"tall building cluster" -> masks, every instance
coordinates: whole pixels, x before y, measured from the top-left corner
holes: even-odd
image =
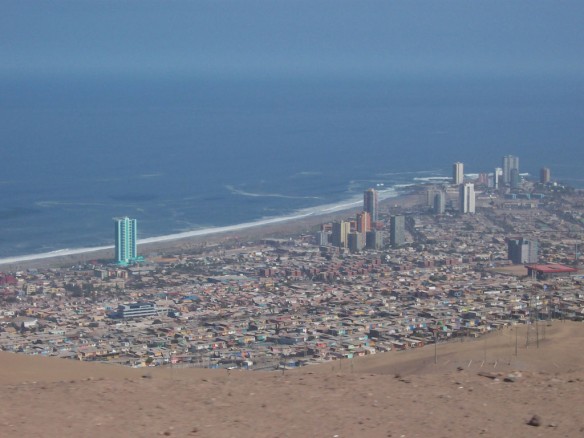
[[[464,213],[475,213],[476,194],[475,190],[486,188],[513,192],[508,196],[514,196],[522,187],[522,179],[519,166],[519,157],[512,155],[504,155],[501,161],[501,167],[495,167],[492,173],[485,172],[477,173],[477,177],[470,183],[468,174],[465,183],[464,163],[456,161],[452,164],[452,185],[439,187],[435,186],[428,190],[428,205],[436,215],[441,215],[448,209],[455,209],[458,203],[458,211]],[[547,167],[541,167],[538,180],[542,184],[549,184],[551,180],[551,170]],[[458,202],[454,199],[458,196]],[[456,189],[456,197],[454,192]]]
[[[512,155],[505,155],[502,159],[502,167],[496,167],[493,173],[479,173],[475,182],[480,186],[490,187],[497,189],[504,187],[509,187],[513,189],[519,188],[521,183],[521,177],[519,171],[519,157]],[[455,186],[464,184],[464,164],[461,162],[454,162],[452,169],[452,182]],[[543,174],[544,170],[542,168],[542,174],[541,179],[544,179]],[[549,168],[548,173],[549,176]]]
[[[524,189],[519,172],[519,157],[512,155],[505,155],[502,159],[501,167],[495,167],[493,172],[480,172],[475,174],[466,174],[465,180],[464,163],[458,161],[453,163],[451,184],[445,183],[433,185],[426,190],[428,208],[437,216],[456,211],[463,215],[476,213],[477,193],[485,193],[482,199],[489,203],[491,198],[488,188],[505,192],[505,199],[531,199],[530,196],[537,197],[538,193],[524,193],[518,189]],[[352,219],[323,225],[315,237],[320,246],[332,245],[355,253],[365,249],[379,249],[383,247],[382,223],[379,221],[378,194],[375,189],[371,188],[363,192],[363,209]],[[508,257],[515,263],[536,263],[538,259],[538,241],[522,238],[508,240]],[[406,244],[406,215],[392,215],[389,219],[389,231],[385,232],[391,246],[397,248]],[[551,179],[550,169],[544,166],[540,171],[540,184],[548,184]]]
[[[357,215],[356,221],[343,221],[333,222],[330,234],[330,241],[334,247],[346,248],[353,252],[358,252],[364,249],[380,249],[383,245],[383,237],[382,232],[375,229],[370,229],[368,225],[370,220],[368,220],[369,214],[366,212],[362,212]],[[317,234],[317,239],[320,246],[326,246],[329,242],[328,237],[329,233],[324,229]]]
[[[474,183],[464,183],[464,164],[461,162],[455,162],[453,165],[453,171],[452,184],[458,186],[458,199],[459,211],[464,214],[469,213],[475,213],[475,198]],[[438,215],[444,214],[446,206],[446,194],[442,191],[432,194],[431,205],[434,213]],[[487,178],[486,174],[479,174],[479,183]]]
[[[349,249],[352,252],[358,252],[364,249],[379,249],[384,245],[382,231],[377,230],[378,214],[378,192],[373,189],[369,189],[364,192],[363,205],[363,210],[356,214],[355,220],[347,221],[338,221],[331,224],[333,225],[325,225],[322,230],[317,233],[316,238],[320,246],[325,246],[331,244],[336,247]]]

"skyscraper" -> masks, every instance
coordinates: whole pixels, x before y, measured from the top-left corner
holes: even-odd
[[[426,196],[427,206],[432,207],[433,207],[434,203],[435,195],[440,192],[440,188],[439,190],[436,186],[431,186],[426,189]]]
[[[494,189],[498,189],[503,182],[503,169],[498,167],[494,169],[493,184]]]
[[[434,195],[433,210],[436,215],[441,215],[445,213],[446,198],[444,192],[439,192]]]
[[[464,214],[469,213],[475,213],[475,197],[474,184],[470,183],[466,183],[460,187],[459,206],[460,212]]]
[[[512,169],[516,169],[519,174],[519,158],[515,156],[511,155],[504,156],[502,161],[503,173],[503,180],[504,184],[511,184],[511,175]]]
[[[402,215],[398,215],[390,217],[390,244],[394,247],[402,246],[405,242],[405,217]]]
[[[369,213],[365,211],[359,213],[357,213],[356,218],[357,231],[363,233],[365,233],[371,229],[371,218]]]
[[[370,188],[364,192],[364,205],[363,210],[369,213],[372,224],[378,221],[378,195],[376,189]]]
[[[512,168],[510,174],[510,188],[515,189],[519,188],[521,180],[518,169]]]
[[[115,261],[119,264],[125,265],[138,259],[137,252],[137,220],[126,217],[114,218],[115,226]]]
[[[459,162],[455,162],[453,165],[453,184],[458,185],[463,183],[464,177],[464,169],[463,171],[464,166],[463,163]]]

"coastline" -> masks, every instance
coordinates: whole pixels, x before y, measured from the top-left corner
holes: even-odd
[[[203,243],[215,245],[237,240],[242,241],[253,241],[268,237],[285,237],[309,231],[320,224],[343,218],[358,210],[361,200],[349,200],[341,203],[329,206],[322,206],[317,209],[307,209],[290,216],[262,219],[257,221],[221,227],[190,231],[171,235],[146,238],[138,241],[139,253],[147,257],[156,254],[166,254],[189,251],[202,246]],[[35,268],[43,268],[60,267],[113,257],[113,245],[98,247],[55,251],[50,253],[27,255],[0,259],[0,269],[11,271]],[[419,194],[415,189],[416,185],[411,185],[412,190],[405,192],[393,190],[379,201],[380,212],[387,211],[390,205],[394,208],[407,208],[417,204],[419,200]]]

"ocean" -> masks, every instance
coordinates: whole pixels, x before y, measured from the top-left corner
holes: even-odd
[[[56,251],[62,252],[113,245],[113,217],[124,216],[138,218],[140,239],[163,239],[180,232],[206,232],[219,226],[235,229],[242,224],[313,214],[360,203],[364,189],[378,187],[386,197],[395,195],[396,188],[434,177],[449,176],[453,161],[463,161],[466,173],[489,172],[501,164],[502,155],[512,154],[520,156],[520,171],[536,175],[542,165],[550,167],[553,179],[584,188],[582,168],[584,161],[584,84],[573,80],[484,78],[464,79],[403,78],[350,80],[346,79],[112,78],[75,76],[68,78],[22,78],[0,81],[0,260]]]

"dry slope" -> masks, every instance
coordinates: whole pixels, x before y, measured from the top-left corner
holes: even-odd
[[[584,435],[584,417],[580,415],[584,375],[581,363],[584,328],[583,324],[555,322],[547,327],[538,349],[534,343],[525,348],[525,326],[517,333],[518,353],[515,357],[515,332],[513,328],[475,341],[438,345],[436,365],[433,346],[414,351],[376,355],[359,360],[338,362],[292,371],[270,373],[184,369],[180,370],[162,369],[136,370],[105,365],[80,363],[56,359],[0,354],[0,437],[87,437],[140,436],[243,437],[347,437],[362,436],[373,437],[544,436],[572,437]],[[539,425],[527,424],[536,414]]]

